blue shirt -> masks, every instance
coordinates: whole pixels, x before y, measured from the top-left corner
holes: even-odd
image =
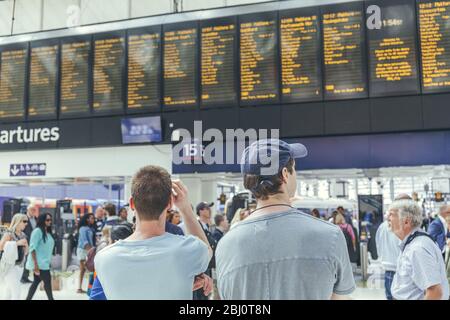
[[[103,288],[98,278],[99,277],[95,277],[93,285],[91,291],[90,296],[90,300],[107,300],[107,299],[104,293]],[[169,222],[166,222],[165,229],[166,232],[177,235],[184,235],[184,234],[183,230],[179,227]]]
[[[31,254],[35,251],[39,270],[50,270],[51,260],[55,242],[52,236],[48,233],[45,243],[43,237],[43,232],[39,227],[33,230],[31,235],[29,249],[29,253],[28,258],[26,264],[26,269],[31,270],[35,270],[34,262]]]
[[[84,226],[79,229],[79,238],[77,248],[85,249],[86,245],[90,245],[92,248],[94,245],[93,240],[94,234],[93,230],[89,227],[88,226]]]
[[[163,235],[143,240],[121,240],[99,252],[95,258],[95,265],[98,276],[92,287],[91,300],[114,299],[131,299],[135,300],[142,299],[192,300],[192,286],[194,282],[194,277],[207,269],[209,258],[207,246],[198,238],[191,236],[180,236],[167,233]],[[100,293],[102,285],[104,289],[104,295]]]

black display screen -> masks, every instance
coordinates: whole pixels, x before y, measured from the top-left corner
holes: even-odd
[[[161,36],[160,27],[156,27],[148,30],[130,31],[128,37],[128,111],[148,110],[159,107],[160,103],[160,82]]]
[[[191,23],[187,24],[164,26],[164,58],[163,66],[164,88],[164,106],[195,106],[198,101],[198,87],[197,83],[198,79],[197,64],[198,54],[197,23]]]
[[[279,97],[278,60],[277,44],[278,34],[278,21],[276,12],[253,14],[240,17],[240,87],[241,104],[248,104],[278,102]]]
[[[23,118],[25,113],[24,110],[24,98],[26,83],[26,76],[27,57],[28,51],[26,47],[22,48],[19,48],[0,50],[0,55],[1,59],[0,64],[0,119],[17,118]]]
[[[88,114],[90,109],[89,102],[89,64],[91,48],[91,42],[88,38],[83,40],[77,40],[70,42],[63,42],[61,45],[61,72],[60,95],[60,109],[61,115],[80,114]]]
[[[50,118],[56,118],[56,88],[58,52],[58,44],[53,44],[51,45],[46,45],[36,46],[31,48],[31,57],[29,73],[29,91],[28,114],[29,118],[39,118],[43,117]]]
[[[339,5],[334,5],[322,7],[323,44],[325,100],[363,98],[368,96],[367,89],[367,74],[365,52],[365,33],[364,28],[365,22],[362,3],[358,2]]]
[[[229,105],[237,103],[236,81],[237,79],[236,72],[236,58],[237,30],[235,18],[225,18],[202,22],[200,27],[201,33],[201,100],[203,106],[222,105]]]
[[[421,58],[422,70],[422,90],[424,93],[445,92],[450,90],[450,1],[441,1],[419,0],[418,5],[418,16],[419,21]]]
[[[370,84],[370,97],[376,97],[398,95],[417,94],[419,91],[418,70],[416,42],[416,16],[415,5],[411,1],[405,0],[392,0],[386,1],[379,0],[375,1],[371,1],[370,4],[379,6],[381,10],[381,28],[372,28],[367,30],[369,46]]]
[[[125,52],[125,35],[112,35],[110,36],[102,36],[94,37],[94,50],[93,85],[93,109],[95,113],[117,113],[122,111],[124,106],[123,83],[123,71]]]
[[[322,100],[322,88],[321,55],[319,10],[316,8],[305,8],[307,9],[291,10],[280,12],[281,65],[282,98],[283,102],[294,102]]]

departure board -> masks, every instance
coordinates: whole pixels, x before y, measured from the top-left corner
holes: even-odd
[[[123,70],[125,47],[125,36],[116,36],[94,39],[94,65],[93,88],[93,110],[97,113],[116,113],[123,110]]]
[[[236,43],[236,26],[235,19],[223,19],[204,22],[201,26],[201,100],[203,106],[218,105],[228,105],[233,104],[237,101],[236,82],[236,67],[235,63],[236,59],[235,53]]]
[[[197,70],[197,60],[198,56],[197,51],[197,28],[195,24],[183,27],[168,27],[164,29],[164,60],[163,64],[164,70],[164,106],[194,106],[197,102],[197,83],[198,79]]]
[[[129,34],[128,39],[128,111],[147,110],[159,107],[160,103],[160,84],[160,60],[161,56],[160,52],[161,46],[160,31],[150,31],[133,32]]]
[[[62,115],[88,113],[90,108],[89,103],[89,63],[91,44],[90,40],[81,40],[72,42],[62,43],[61,48],[61,69],[60,98],[60,111]]]
[[[398,95],[415,94],[419,93],[418,70],[416,43],[416,19],[415,4],[408,0],[377,0],[370,3],[372,5],[378,5],[381,10],[382,23],[379,29],[373,28],[367,30],[369,41],[370,89],[370,96],[374,97]]]
[[[31,62],[30,62],[28,115],[30,117],[56,117],[56,85],[57,65],[58,45],[51,45],[49,46],[40,46],[31,48]]]
[[[418,2],[418,9],[420,36],[422,72],[422,92],[427,93],[450,91],[450,1],[433,1],[427,0]]]
[[[327,6],[322,8],[323,40],[324,75],[325,97],[326,100],[361,98],[367,97],[367,77],[365,53],[364,18],[362,3],[347,3],[349,4]]]
[[[4,119],[9,118],[24,117],[24,100],[25,80],[27,56],[27,48],[16,48],[18,49],[5,50],[0,52],[1,59],[0,64],[0,118]]]
[[[264,13],[266,14],[251,15],[240,17],[240,56],[241,104],[249,104],[271,102],[277,102],[279,98],[278,59],[277,47],[278,29],[278,21],[276,13]]]
[[[291,102],[312,101],[322,99],[322,80],[320,51],[320,35],[319,16],[318,9],[308,9],[280,12],[281,51],[282,97],[283,102]]]

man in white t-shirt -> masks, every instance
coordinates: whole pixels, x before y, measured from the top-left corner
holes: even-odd
[[[212,256],[212,251],[205,235],[196,219],[187,195],[187,188],[179,181],[172,181],[168,172],[161,167],[153,166],[148,166],[139,170],[133,179],[131,189],[130,208],[136,211],[136,230],[128,239],[121,240],[99,252],[95,258],[95,267],[98,278],[102,285],[107,300],[145,300],[149,299],[192,300],[194,278],[205,271]],[[174,205],[179,209],[183,219],[188,236],[173,235],[165,232],[166,214]]]

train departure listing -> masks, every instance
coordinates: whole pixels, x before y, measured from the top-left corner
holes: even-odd
[[[420,36],[422,64],[422,90],[427,93],[433,92],[446,91],[450,90],[450,1],[431,1],[427,0],[419,3],[419,14]]]
[[[241,101],[245,103],[260,102],[270,102],[278,99],[277,56],[276,47],[277,49],[277,21],[274,19],[262,19],[254,21],[240,23],[240,54],[241,86]]]
[[[197,104],[197,62],[197,28],[184,29],[164,32],[164,104],[167,106],[190,106]]]
[[[292,102],[310,100],[316,100],[322,98],[321,66],[321,62],[319,54],[320,50],[320,40],[318,15],[302,14],[300,13],[296,15],[282,16],[280,21],[281,35],[281,61],[282,83],[282,93],[283,101]]]
[[[24,117],[24,96],[26,67],[27,49],[19,49],[17,50],[10,50],[1,52],[0,87],[0,118],[7,118]]]
[[[81,41],[62,44],[61,53],[61,113],[63,114],[84,113],[89,112],[89,85],[88,81],[89,73],[89,63],[90,41]]]
[[[369,44],[370,70],[370,92],[373,97],[402,94],[413,94],[418,92],[418,82],[416,46],[416,39],[415,35],[416,31],[415,12],[414,5],[405,0],[391,0],[387,2],[380,0],[376,3],[380,5],[382,19],[381,28],[368,30]]]
[[[159,106],[159,87],[160,53],[160,33],[144,33],[137,35],[130,35],[128,41],[128,109],[142,109]]]
[[[30,77],[29,84],[29,104],[28,108],[29,116],[33,117],[38,116],[56,116],[56,84],[58,45],[53,45],[51,46],[46,46],[36,47],[31,49]]]
[[[364,39],[363,26],[364,22],[362,10],[356,9],[342,9],[323,13],[323,33],[325,98],[328,99],[337,99],[358,98],[367,96],[367,91],[365,66],[363,41]]]
[[[235,49],[236,29],[235,24],[220,24],[222,25],[206,26],[201,28],[201,68],[202,104],[204,105],[233,103],[236,99],[235,80]]]
[[[125,50],[124,49],[125,38],[120,36],[103,39],[97,39],[94,43],[95,50],[94,61],[94,97],[93,107],[95,112],[121,111],[123,107],[123,93],[122,70],[124,54]]]

